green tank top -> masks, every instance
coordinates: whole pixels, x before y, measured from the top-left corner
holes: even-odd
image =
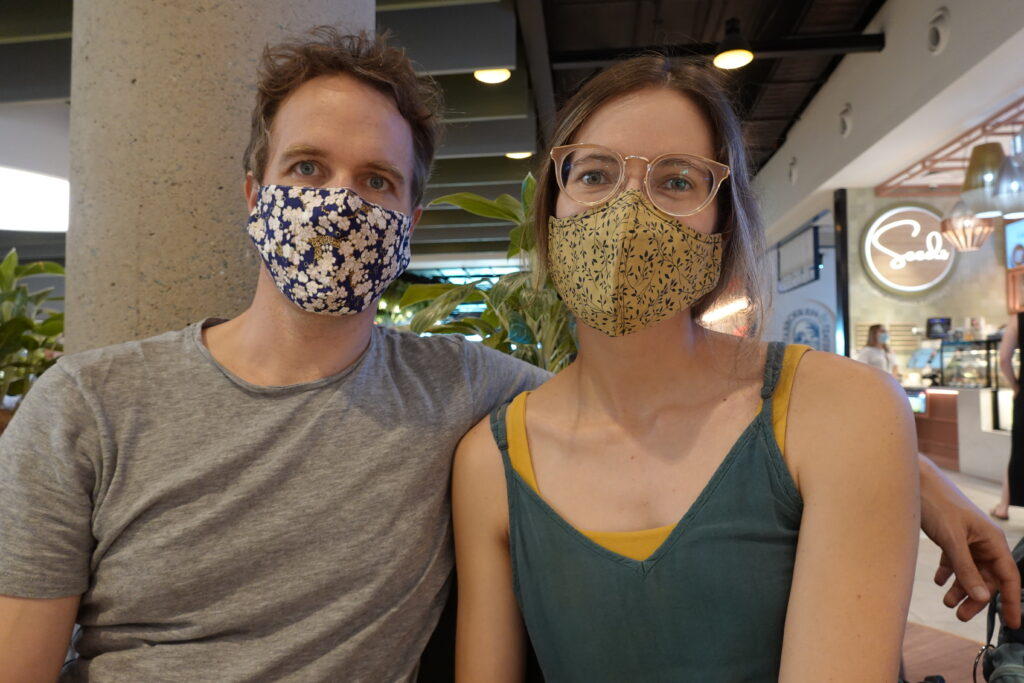
[[[712,681],[726,683],[777,681],[780,665],[782,640],[803,504],[772,433],[772,396],[782,365],[784,344],[772,342],[768,349],[760,412],[745,429],[695,501],[660,547],[643,562],[625,557],[596,544],[558,515],[513,469],[509,458],[505,418],[507,405],[491,414],[491,427],[504,461],[508,495],[510,548],[514,590],[531,641],[547,683],[564,683]]]

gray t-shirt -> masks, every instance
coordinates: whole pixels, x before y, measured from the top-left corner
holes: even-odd
[[[452,453],[461,436],[492,409],[520,391],[541,383],[548,375],[531,366],[456,336],[419,337],[375,326],[365,355],[343,372],[318,381],[285,387],[257,387],[232,375],[214,360],[201,341],[201,323],[184,330],[63,358],[40,378],[0,440],[0,594],[39,599],[81,594],[79,658],[61,677],[68,681],[405,681],[411,678],[446,597],[452,560],[448,490]]]

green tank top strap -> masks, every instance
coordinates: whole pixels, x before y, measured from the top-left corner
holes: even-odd
[[[783,342],[769,342],[768,347],[761,391],[761,398],[768,404],[770,399],[774,392],[780,376],[783,364],[786,344]]]

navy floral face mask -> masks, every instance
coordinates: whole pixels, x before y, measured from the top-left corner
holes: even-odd
[[[260,187],[258,200],[249,218],[247,229],[279,290],[290,300],[305,311],[333,315],[356,314],[371,306],[407,267],[410,261],[411,216],[370,203],[348,188],[309,188],[274,185]]]

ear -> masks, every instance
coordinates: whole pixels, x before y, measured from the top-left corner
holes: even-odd
[[[417,206],[413,212],[412,217],[412,221],[410,229],[410,235],[414,230],[422,216],[423,212],[423,206]]]
[[[244,191],[246,198],[249,212],[251,212],[255,206],[258,198],[259,184],[255,179],[251,171],[246,173],[246,177],[244,183]]]

